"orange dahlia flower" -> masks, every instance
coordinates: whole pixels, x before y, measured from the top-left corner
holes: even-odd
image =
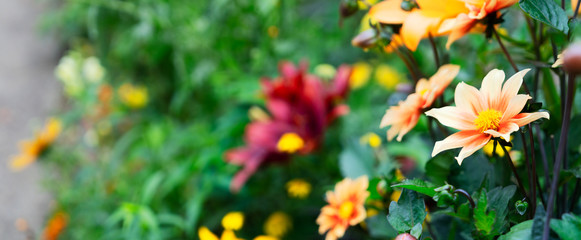
[[[440,29],[440,24],[447,19],[453,19],[462,13],[468,13],[469,9],[465,5],[464,1],[458,0],[444,0],[440,1],[426,0],[415,0],[419,8],[415,8],[409,11],[404,10],[401,6],[403,0],[386,0],[374,5],[369,12],[369,16],[373,19],[384,24],[392,24],[397,25],[402,24],[400,34],[406,47],[415,52],[421,39],[426,37],[430,34],[437,36],[448,34],[450,29]]]
[[[448,39],[446,47],[449,48],[452,43],[462,37],[466,34],[475,26],[477,22],[485,18],[490,14],[494,14],[498,11],[505,8],[509,7],[515,4],[519,0],[464,0],[466,7],[471,11],[468,13],[460,13],[453,22],[453,26]],[[443,28],[441,30],[447,30],[449,29]]]
[[[319,226],[319,233],[323,234],[327,232],[325,240],[335,240],[343,236],[346,230],[349,226],[353,226],[363,221],[366,217],[366,212],[364,206],[364,202],[370,194],[367,190],[369,182],[367,176],[363,176],[354,180],[347,178],[336,184],[334,191],[328,191],[326,194],[326,200],[329,204],[323,207],[319,216],[316,221]]]
[[[10,165],[13,170],[20,170],[33,163],[58,137],[62,130],[62,122],[58,119],[54,118],[50,118],[40,132],[36,133],[36,137],[33,139],[24,141],[20,143],[21,153],[17,155],[12,157]]]
[[[483,80],[480,90],[464,83],[458,84],[455,91],[455,105],[426,111],[426,115],[434,117],[444,125],[461,130],[440,141],[436,142],[432,154],[434,156],[445,150],[463,147],[456,159],[460,165],[463,160],[487,144],[492,137],[501,137],[505,139],[510,139],[510,134],[518,130],[522,126],[541,118],[549,118],[549,112],[520,113],[531,96],[524,94],[518,94],[524,76],[530,69],[522,70],[511,77],[503,84],[505,76],[503,71],[495,69],[487,74]]]
[[[416,86],[415,93],[409,95],[405,101],[401,101],[398,105],[390,107],[386,112],[380,124],[380,128],[391,126],[387,133],[387,137],[390,142],[397,135],[397,141],[401,141],[402,137],[412,129],[417,123],[424,109],[429,108],[438,97],[443,93],[446,88],[456,76],[459,72],[460,68],[458,65],[447,64],[442,66],[429,80],[424,79],[420,79]]]

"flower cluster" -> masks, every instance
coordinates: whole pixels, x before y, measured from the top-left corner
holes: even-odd
[[[263,95],[266,99],[266,107],[270,114],[260,113],[260,117],[256,119],[246,127],[245,136],[246,146],[230,150],[225,154],[225,158],[229,163],[245,166],[242,170],[237,173],[232,182],[231,187],[232,191],[238,191],[252,174],[262,165],[266,163],[281,162],[287,161],[293,153],[308,153],[316,149],[328,125],[337,117],[347,113],[349,109],[346,105],[341,104],[342,100],[347,96],[349,79],[351,71],[349,66],[340,66],[331,84],[327,84],[315,76],[306,73],[307,65],[302,63],[298,68],[288,62],[283,62],[278,66],[281,76],[273,80],[266,78],[262,80]]]

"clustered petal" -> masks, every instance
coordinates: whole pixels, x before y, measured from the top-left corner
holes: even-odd
[[[486,75],[479,90],[464,83],[458,84],[455,91],[455,105],[426,111],[426,115],[436,118],[443,125],[460,130],[441,141],[436,142],[432,154],[434,156],[445,150],[463,147],[456,159],[460,165],[464,159],[486,145],[492,137],[510,140],[510,134],[516,131],[521,127],[540,118],[549,118],[549,114],[545,112],[521,113],[527,102],[531,97],[527,95],[518,93],[523,81],[523,77],[530,69],[520,71],[504,82],[505,75],[503,71],[494,69]]]
[[[370,194],[367,190],[369,182],[367,176],[362,176],[354,180],[347,178],[336,184],[334,191],[328,191],[326,194],[326,200],[329,204],[322,208],[319,216],[316,221],[319,226],[319,234],[326,234],[326,240],[335,240],[343,236],[346,230],[349,226],[353,226],[363,221],[366,217],[366,212],[364,206],[365,201]]]

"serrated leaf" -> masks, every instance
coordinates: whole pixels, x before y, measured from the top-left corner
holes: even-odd
[[[568,20],[566,12],[556,3],[552,0],[520,0],[519,5],[523,11],[533,18],[540,21],[545,23],[565,33],[567,33],[569,29],[568,24]]]
[[[406,232],[410,230],[417,224],[422,224],[426,216],[425,205],[424,201],[416,192],[406,189],[404,189],[398,201],[392,201],[389,207],[389,214],[387,217],[388,221],[397,231],[402,232]]]
[[[581,235],[581,217],[568,213],[562,215],[562,220],[555,219],[551,219],[550,226],[559,236],[563,240],[578,240]]]
[[[478,202],[474,210],[474,214],[475,226],[478,230],[484,232],[485,234],[489,234],[492,232],[493,226],[496,216],[496,212],[492,210],[487,213],[487,209],[488,201],[487,194],[485,189],[483,189],[478,199]]]
[[[498,240],[530,240],[531,238],[531,230],[533,223],[532,219],[518,224],[512,227],[508,233],[499,237]]]
[[[399,187],[411,190],[433,197],[436,193],[434,189],[438,187],[429,182],[426,182],[420,179],[407,179],[402,182],[391,186],[394,187]]]

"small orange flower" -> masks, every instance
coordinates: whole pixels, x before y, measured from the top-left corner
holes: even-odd
[[[463,0],[470,13],[460,13],[453,22],[453,26],[448,39],[446,47],[449,48],[451,44],[455,41],[459,39],[469,32],[478,22],[486,17],[490,14],[497,14],[497,11],[511,6],[515,4],[519,0]]]
[[[386,0],[374,5],[369,12],[370,17],[384,24],[393,24],[395,25],[402,24],[400,34],[406,47],[415,52],[421,39],[426,37],[430,34],[437,36],[444,35],[449,33],[448,29],[440,29],[440,25],[446,20],[451,20],[460,14],[469,12],[463,1],[459,0],[443,0],[439,1],[429,0],[416,0],[416,4],[420,7],[407,11],[401,8],[402,0]]]
[[[353,226],[363,221],[366,217],[366,212],[364,206],[365,201],[370,194],[367,190],[369,182],[367,176],[363,176],[354,180],[347,178],[336,184],[334,191],[328,191],[326,194],[326,200],[329,204],[323,207],[319,216],[316,221],[319,226],[319,233],[323,235],[326,231],[326,240],[335,240],[343,236],[346,230],[349,226]]]
[[[64,230],[68,224],[68,216],[65,212],[60,211],[56,213],[55,213],[51,219],[48,222],[43,232],[44,240],[57,240]]]
[[[518,93],[523,81],[523,77],[530,69],[522,70],[511,77],[503,84],[505,76],[503,71],[495,69],[487,74],[483,80],[480,90],[464,83],[458,84],[455,91],[455,105],[431,110],[425,114],[437,119],[444,125],[461,130],[440,141],[436,142],[432,154],[434,156],[445,150],[463,147],[456,159],[460,165],[463,160],[487,144],[492,137],[501,137],[505,139],[510,139],[510,134],[518,130],[522,126],[541,118],[549,118],[548,112],[520,113],[531,96]]]
[[[11,168],[15,170],[19,170],[29,165],[36,160],[39,155],[52,143],[56,140],[62,129],[62,125],[61,121],[55,118],[50,118],[41,132],[37,133],[35,139],[24,141],[20,143],[21,153],[18,155],[13,157],[11,161]]]
[[[446,88],[456,76],[459,72],[460,68],[458,65],[447,64],[442,66],[429,80],[424,79],[420,79],[416,86],[415,93],[409,95],[406,100],[399,103],[398,106],[391,106],[386,112],[380,124],[380,128],[391,126],[387,133],[387,137],[390,142],[397,135],[397,141],[401,141],[403,136],[411,130],[416,124],[424,109],[429,108],[438,97],[443,93]]]

